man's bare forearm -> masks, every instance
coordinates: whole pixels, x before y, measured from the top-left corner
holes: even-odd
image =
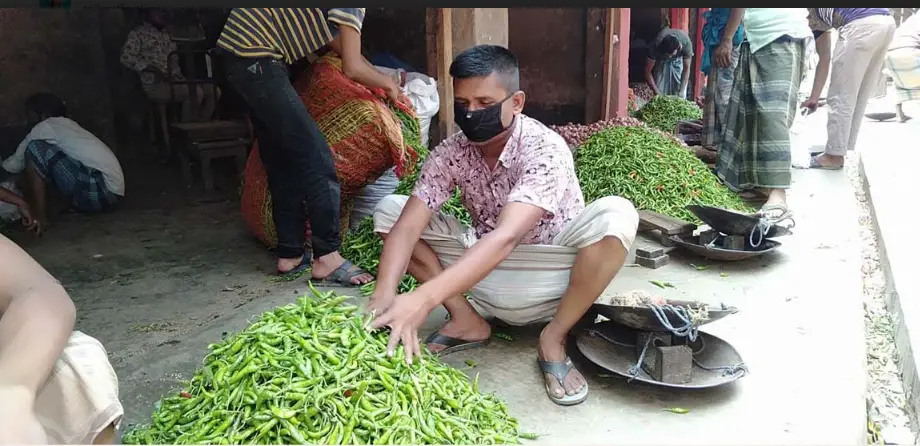
[[[722,31],[721,40],[723,42],[732,42],[739,26],[742,22],[746,8],[731,8],[726,24]]]
[[[14,205],[20,208],[26,208],[28,205],[24,198],[6,189],[7,188],[0,187],[0,200]]]
[[[484,236],[460,257],[457,262],[447,268],[433,280],[420,286],[419,291],[435,297],[435,304],[439,304],[448,298],[466,292],[482,280],[510,255],[519,242],[519,237],[497,231],[493,231]]]
[[[648,85],[655,94],[659,94],[659,91],[653,75],[651,70],[646,70],[645,75],[645,79]]]
[[[400,280],[407,270],[415,245],[419,240],[421,231],[417,234],[410,228],[395,226],[386,237],[379,263],[375,289],[386,295],[392,295],[396,293]]]
[[[64,289],[49,275],[45,281],[8,298],[9,306],[4,309],[0,323],[0,387],[21,387],[27,389],[34,395],[39,391],[65,347],[73,331],[75,319],[75,307]]]
[[[414,196],[410,196],[407,201],[400,216],[386,237],[380,259],[375,290],[375,294],[392,295],[396,293],[398,285],[402,277],[406,273],[413,251],[429,221],[432,213],[420,199]]]

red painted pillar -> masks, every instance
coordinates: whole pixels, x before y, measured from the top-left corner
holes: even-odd
[[[711,8],[697,8],[697,13],[695,18],[696,22],[696,34],[694,38],[694,51],[696,62],[694,66],[696,70],[693,94],[689,99],[694,100],[701,95],[703,82],[706,76],[700,69],[702,62],[703,49],[702,38],[702,31],[704,23],[703,14]]]
[[[688,32],[689,28],[689,8],[670,8],[670,18],[671,28],[676,29],[680,29],[684,31],[684,32]]]

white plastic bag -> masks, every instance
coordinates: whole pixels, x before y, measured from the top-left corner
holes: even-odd
[[[408,96],[419,119],[420,125],[421,141],[424,146],[428,146],[428,137],[430,125],[432,119],[439,109],[439,98],[438,94],[437,83],[435,79],[421,73],[414,73],[406,73],[406,82],[402,89],[404,93]],[[399,75],[402,71],[385,67],[376,66],[377,69],[387,75],[395,77]]]
[[[364,187],[354,199],[353,208],[350,215],[349,226],[353,231],[367,217],[372,215],[375,207],[382,198],[393,193],[398,186],[399,180],[395,173],[395,167],[390,169],[378,178],[376,182]]]

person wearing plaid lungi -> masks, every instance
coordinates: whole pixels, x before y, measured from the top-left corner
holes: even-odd
[[[909,101],[920,100],[920,14],[914,14],[902,23],[897,29],[886,54],[886,66],[893,80],[896,94],[896,108],[900,122],[905,122],[912,118],[903,112],[903,104]]]
[[[83,212],[94,212],[107,210],[117,202],[118,196],[107,188],[102,172],[86,166],[79,161],[66,155],[57,145],[45,140],[33,140],[27,144],[26,159],[45,183],[53,183],[57,190],[69,203],[75,210]]]
[[[806,49],[812,38],[807,22],[807,11],[803,8],[747,8],[744,12],[745,39],[741,45],[731,95],[725,118],[722,139],[718,147],[716,170],[719,177],[727,186],[736,191],[762,189],[767,195],[767,202],[760,211],[764,214],[777,218],[788,216],[785,190],[791,186],[791,149],[789,128],[793,122],[799,86],[803,79]],[[742,16],[734,14],[724,31],[732,35]],[[716,57],[722,60],[731,49],[729,42],[717,51]]]
[[[109,147],[91,133],[66,116],[66,107],[63,100],[50,93],[39,93],[28,97],[25,106],[29,119],[34,125],[12,155],[3,161],[2,168],[12,174],[25,173],[28,183],[29,201],[40,227],[47,223],[46,194],[48,184],[52,185],[67,204],[76,211],[95,212],[110,209],[124,194],[124,177],[119,161]]]
[[[713,8],[704,14],[706,21],[703,28],[702,37],[704,51],[700,70],[708,76],[704,91],[702,144],[704,149],[714,152],[718,145],[722,132],[722,128],[734,78],[734,69],[736,68],[741,44],[744,38],[743,25],[739,25],[734,35],[725,35],[724,31],[729,17],[730,8]],[[728,67],[720,67],[712,56],[716,49],[723,39],[730,39],[732,44],[731,63]]]

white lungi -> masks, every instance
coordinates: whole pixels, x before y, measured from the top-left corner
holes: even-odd
[[[504,261],[484,279],[469,290],[474,302],[491,315],[513,325],[526,325],[551,319],[568,286],[570,272],[579,249],[595,244],[607,236],[616,237],[628,252],[634,241],[639,221],[638,214],[633,204],[624,198],[612,196],[599,199],[591,203],[556,236],[551,245],[518,245]],[[432,218],[420,237],[431,246],[444,267],[451,265],[477,241],[475,231],[451,216],[438,212]],[[374,214],[375,232],[389,233],[410,197],[402,195],[388,195],[377,204]]]
[[[54,366],[48,379],[37,395],[35,408],[37,418],[47,433],[50,444],[91,444],[98,434],[112,424],[118,428],[124,413],[123,408],[118,397],[118,379],[108,359],[106,351],[99,341],[76,330],[70,338],[62,354]]]

